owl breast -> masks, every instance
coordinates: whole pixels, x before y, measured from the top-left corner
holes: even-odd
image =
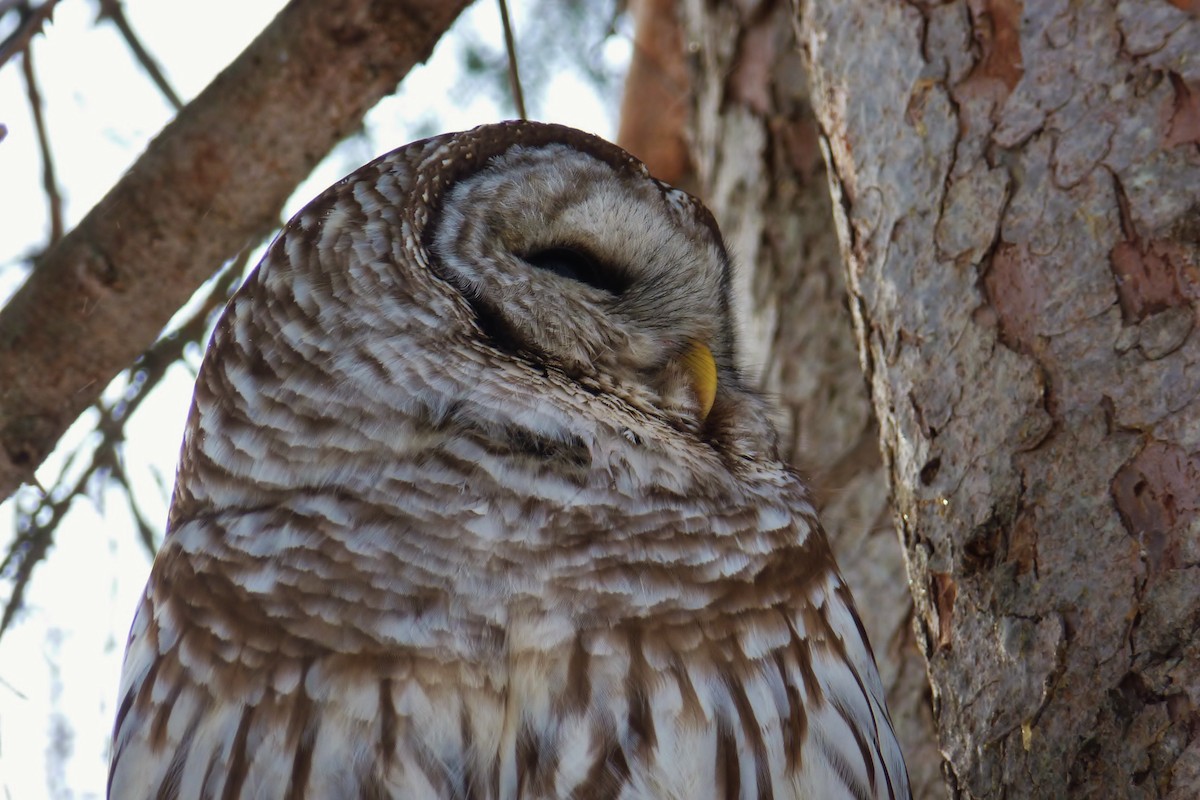
[[[729,260],[711,215],[695,200],[652,179],[638,162],[611,144],[559,126],[512,122],[410,144],[367,165],[314,200],[292,220],[222,315],[198,379],[166,537],[129,636],[110,776],[110,797],[779,798],[908,797],[907,780],[868,643],[802,483],[777,457],[766,405],[739,377],[729,306]]]

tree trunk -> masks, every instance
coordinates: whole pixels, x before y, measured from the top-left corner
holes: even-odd
[[[855,347],[826,177],[803,69],[784,3],[710,4],[689,0],[681,8],[693,75],[692,144],[702,195],[715,213],[737,263],[738,316],[742,323],[742,359],[759,377],[759,384],[784,411],[779,423],[787,457],[809,477],[843,574],[850,584],[876,654],[896,729],[907,758],[915,798],[945,798],[924,659],[914,644],[913,611],[901,549],[892,521],[876,425]]]
[[[915,594],[920,643],[929,660],[937,722],[953,795],[972,798],[1137,797],[1196,798],[1200,790],[1200,336],[1194,335],[1200,284],[1200,13],[1195,2],[1022,3],[1016,0],[905,4],[879,0],[800,3],[795,26],[813,81],[813,98],[827,151],[850,301]]]

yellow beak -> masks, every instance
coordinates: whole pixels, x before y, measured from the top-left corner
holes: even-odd
[[[684,354],[680,362],[690,378],[700,406],[700,420],[705,420],[714,403],[717,386],[717,368],[711,349],[701,342],[694,342]]]

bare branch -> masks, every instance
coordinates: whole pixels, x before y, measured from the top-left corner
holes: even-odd
[[[506,0],[499,0],[499,5],[504,35],[506,50],[508,56],[509,78],[513,99],[519,118],[523,120],[528,119],[519,72],[515,44]]]
[[[0,315],[0,499],[28,479],[75,417],[93,403],[110,380],[152,342],[172,314],[215,269],[269,228],[291,191],[323,155],[358,125],[363,115],[418,61],[427,58],[437,40],[465,5],[467,0],[338,0],[293,0],[250,46],[156,138],[126,176],[71,233],[58,242]]]
[[[111,20],[121,34],[136,59],[166,99],[176,111],[182,109],[183,103],[167,80],[157,62],[142,44],[129,23],[120,0],[100,0],[100,17]]]
[[[62,199],[57,180],[48,133],[44,118],[42,100],[33,63],[32,48],[27,47],[23,54],[22,62],[28,100],[35,125],[43,169],[42,173],[43,187],[47,200],[51,226],[48,243],[53,244],[62,238],[64,226],[62,208]]]
[[[22,18],[14,31],[0,43],[0,68],[12,57],[26,50],[33,36],[40,32],[46,22],[50,19],[59,0],[46,0],[38,7],[31,7],[27,0],[0,0],[0,16],[12,10]]]
[[[99,461],[93,461],[92,465],[78,479],[65,499],[58,502],[51,501],[52,495],[47,495],[39,507],[48,509],[49,517],[39,524],[36,515],[17,514],[19,531],[0,567],[0,574],[11,575],[12,590],[0,621],[0,638],[7,629],[23,602],[23,597],[35,566],[46,556],[53,538],[43,532],[55,528],[65,514],[76,496],[83,493],[91,478],[100,467]]]

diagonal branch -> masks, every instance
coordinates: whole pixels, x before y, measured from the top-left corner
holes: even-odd
[[[78,226],[47,253],[42,264],[0,314],[0,500],[28,479],[72,421],[96,400],[103,388],[153,341],[173,314],[206,278],[272,223],[292,189],[337,142],[357,127],[366,111],[390,91],[414,64],[428,57],[439,37],[467,3],[462,0],[293,0],[250,46],[155,139],[131,170]]]

